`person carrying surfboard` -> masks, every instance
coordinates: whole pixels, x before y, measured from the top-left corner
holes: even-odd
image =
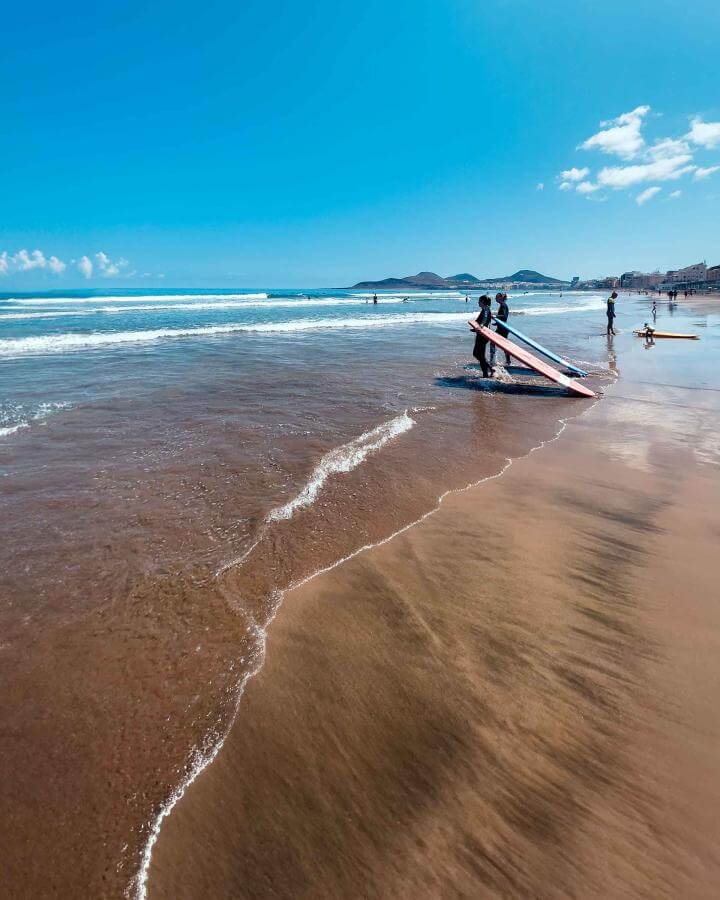
[[[500,324],[502,322],[507,322],[509,315],[509,308],[506,293],[497,293],[495,299],[498,304],[498,309],[494,317],[496,321],[496,333],[505,338],[509,338],[509,331]],[[490,360],[491,366],[494,366],[497,349],[493,343],[490,349]],[[511,357],[505,350],[506,367],[511,364]]]
[[[480,364],[484,378],[491,377],[493,370],[486,359],[486,348],[489,340],[481,334],[476,333],[473,354]],[[481,295],[478,300],[480,312],[475,321],[479,326],[489,327],[492,321],[491,306],[491,301],[490,297],[486,295]]]
[[[615,302],[618,296],[617,292],[613,291],[607,302],[607,335],[614,335],[617,333],[614,329],[614,320],[616,316],[615,309]]]

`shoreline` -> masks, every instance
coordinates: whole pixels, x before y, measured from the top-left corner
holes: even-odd
[[[506,464],[498,473],[490,475],[462,487],[448,489],[437,498],[436,505],[417,518],[385,537],[361,546],[347,555],[312,573],[276,593],[274,611],[260,632],[261,647],[256,667],[244,675],[236,691],[236,707],[221,736],[208,750],[199,752],[200,759],[187,778],[173,793],[153,822],[150,829],[150,837],[144,849],[140,871],[131,883],[131,895],[140,900],[148,898],[148,885],[153,849],[161,833],[162,824],[196,781],[215,760],[221,751],[235,724],[240,710],[240,705],[248,683],[260,673],[264,664],[270,627],[281,612],[287,597],[300,590],[314,580],[328,574],[359,556],[382,547],[415,528],[440,511],[443,503],[448,497],[459,495],[479,489],[485,484],[500,478],[516,463],[521,461],[559,439],[570,421],[589,412],[600,399],[599,397],[593,405],[576,416],[560,420],[560,428],[554,436],[541,442],[519,457],[507,459]],[[240,563],[256,547],[256,543],[239,559],[226,564],[217,571],[216,577]]]
[[[277,740],[262,724],[263,710],[273,709],[278,698],[290,716],[288,704],[298,703],[319,710],[325,702],[318,699],[332,692],[332,685],[320,676],[319,682],[310,685],[310,697],[288,693],[283,683],[292,672],[300,673],[308,662],[307,651],[297,656],[296,644],[312,646],[314,654],[322,655],[326,640],[331,648],[339,639],[327,613],[323,613],[320,629],[303,621],[308,609],[313,609],[328,595],[344,597],[350,606],[358,601],[358,596],[367,600],[367,590],[358,589],[357,582],[368,578],[379,556],[387,555],[394,561],[384,567],[384,572],[402,573],[394,576],[403,580],[406,567],[400,545],[418,543],[428,545],[422,534],[438,530],[450,507],[463,506],[463,514],[477,528],[470,509],[474,503],[489,504],[488,494],[505,493],[529,466],[540,480],[549,463],[549,455],[567,455],[567,442],[575,445],[568,462],[590,449],[587,441],[578,443],[575,433],[587,431],[595,437],[602,434],[588,425],[588,419],[608,416],[608,404],[596,404],[570,422],[569,430],[563,425],[544,454],[537,456],[530,449],[504,477],[490,476],[491,486],[481,482],[462,491],[448,492],[438,507],[375,546],[358,550],[347,560],[343,560],[289,588],[268,639],[268,652],[263,666],[246,688],[240,718],[244,727],[231,729],[221,755],[190,786],[182,802],[175,809],[172,817],[165,822],[155,849],[149,872],[148,897],[193,897],[201,895],[191,886],[193,874],[185,870],[182,861],[192,850],[187,840],[203,845],[208,840],[213,848],[227,840],[224,880],[213,882],[211,873],[203,871],[203,891],[213,884],[211,894],[221,895],[232,886],[239,896],[261,896],[247,882],[248,871],[244,871],[243,890],[238,887],[242,865],[233,874],[233,861],[239,853],[243,859],[257,850],[257,841],[262,841],[262,827],[257,838],[246,826],[257,814],[268,827],[275,828],[266,811],[253,805],[252,790],[248,785],[257,775],[252,769],[262,768],[261,758]],[[229,815],[234,835],[244,835],[240,845],[219,836],[214,823],[215,819],[228,823]],[[271,863],[267,872],[260,866],[259,879],[269,878],[282,880],[284,864],[278,869]],[[248,819],[230,811],[224,798],[229,794],[236,797],[236,805],[246,806]],[[352,758],[352,745],[342,741],[333,748],[347,758]],[[302,883],[309,876],[304,861],[295,873]],[[617,409],[626,409],[633,404],[633,400],[618,398]],[[281,830],[284,839],[296,843],[292,831]],[[456,560],[446,540],[442,545],[449,559]],[[334,668],[334,676],[344,683],[343,672]],[[310,894],[314,896],[324,893],[316,884]],[[282,754],[293,754],[292,745],[286,744]],[[572,689],[583,691],[582,678]],[[359,721],[353,728],[367,727],[367,722]],[[364,791],[373,791],[371,781],[364,785]],[[611,410],[614,403],[611,392],[607,398]],[[260,778],[265,790],[272,792],[272,788]],[[283,723],[275,721],[277,728],[283,733]],[[395,646],[391,652],[402,654],[401,648]],[[315,756],[321,755],[321,748],[314,747]],[[277,887],[280,896],[291,895]],[[294,788],[302,793],[302,788],[293,781]],[[293,739],[304,743],[301,737],[293,734]],[[312,744],[313,736],[303,735]],[[332,835],[324,834],[324,840],[330,840]],[[664,872],[665,863],[657,862]],[[346,660],[351,668],[355,665],[351,660]],[[565,441],[557,440],[564,432]],[[354,795],[351,802],[361,802]],[[350,882],[342,887],[349,891]],[[570,673],[570,681],[578,675]],[[321,852],[318,844],[313,852]],[[243,772],[246,764],[251,771]],[[552,531],[557,534],[557,522]],[[353,734],[352,728],[345,737]]]

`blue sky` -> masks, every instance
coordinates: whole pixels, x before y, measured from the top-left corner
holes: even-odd
[[[714,2],[545,0],[366,0],[362,3],[314,2],[133,2],[63,6],[39,0],[30,14],[14,4],[4,11],[0,87],[5,131],[0,161],[0,291],[79,286],[334,286],[425,269],[499,276],[526,266],[554,275],[591,277],[633,268],[670,268],[700,260],[720,264],[720,170],[720,131],[720,72],[717,61],[720,3]]]

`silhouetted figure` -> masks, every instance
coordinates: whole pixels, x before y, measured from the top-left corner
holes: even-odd
[[[486,355],[486,350],[489,339],[476,332],[475,335],[475,343],[473,351],[473,355],[479,362],[483,373],[483,377],[488,378],[492,373],[492,369],[487,360]],[[479,325],[486,327],[490,326],[492,320],[491,309],[491,301],[490,297],[486,295],[482,295],[478,300],[480,312],[475,321]]]
[[[616,317],[615,306],[615,302],[618,296],[617,292],[613,291],[607,302],[607,335],[615,335],[616,333],[614,329],[614,320]]]

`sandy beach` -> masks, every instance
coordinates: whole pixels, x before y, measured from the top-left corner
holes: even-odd
[[[216,761],[202,773],[163,824],[149,871],[148,896],[155,898],[240,897],[716,897],[720,868],[716,811],[720,800],[718,769],[720,612],[716,602],[718,574],[717,388],[659,384],[649,361],[686,373],[687,345],[641,355],[634,344],[632,358],[619,357],[620,378],[601,403],[567,425],[558,439],[518,461],[501,477],[445,498],[438,512],[391,541],[373,548],[287,594],[270,631],[264,665],[245,691],[238,720]]]

